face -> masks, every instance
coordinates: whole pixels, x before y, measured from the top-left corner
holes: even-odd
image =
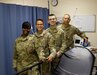
[[[48,19],[48,23],[52,26],[56,25],[57,20],[55,16],[49,16]]]
[[[39,22],[38,20],[36,24],[36,28],[38,31],[42,31],[44,28],[44,23],[43,22],[39,20]]]
[[[64,15],[63,20],[64,25],[65,24],[69,24],[70,20],[70,16],[68,15]]]
[[[29,34],[30,30],[31,29],[26,28],[22,28],[23,34],[24,36],[25,34],[25,36]]]

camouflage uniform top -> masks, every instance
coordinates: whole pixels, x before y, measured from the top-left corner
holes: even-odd
[[[33,62],[37,62],[38,58],[37,59],[35,52],[32,50],[33,48],[32,44],[33,45],[32,43],[33,35],[31,35],[29,34],[28,36],[24,38],[24,37],[21,36],[16,39],[15,42],[15,46],[14,55],[13,64],[13,68],[16,68],[18,72],[19,71],[22,70],[27,67],[31,65]]]
[[[67,27],[63,27],[65,26],[61,24],[61,25],[58,26],[58,28],[61,28],[64,32],[66,35],[66,42],[67,48],[72,47],[74,47],[74,42],[73,38],[75,34],[76,34],[81,37],[85,37],[85,34],[82,32],[77,28],[72,25],[68,25]]]
[[[66,47],[65,36],[64,38],[65,35],[63,30],[59,28],[58,29],[55,25],[54,27],[50,27],[47,29],[45,30],[48,32],[53,36],[54,40],[54,44],[56,48],[56,51],[60,53],[60,54],[64,53],[65,49],[66,51]]]
[[[39,59],[42,59],[42,57],[48,57],[49,55],[54,58],[56,54],[56,51],[53,44],[54,43],[53,40],[54,40],[50,34],[44,31],[41,33],[41,34],[36,32],[35,34],[34,32],[34,38],[33,36],[34,40],[33,39],[34,43],[34,47],[37,52],[39,56],[38,55]],[[41,47],[40,51],[39,49],[37,50],[38,47]]]

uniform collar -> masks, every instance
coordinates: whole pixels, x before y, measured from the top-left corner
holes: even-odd
[[[56,33],[58,30],[57,31],[57,26],[50,26],[49,30],[50,29],[49,31],[52,32]]]
[[[21,34],[20,39],[21,37],[21,41],[27,41],[29,39],[29,35],[28,35],[25,37],[24,38]]]
[[[61,28],[64,30],[68,30],[69,29],[71,25],[70,24],[68,25],[62,24]]]
[[[42,33],[40,33],[36,32],[35,35],[35,36],[40,37],[44,36],[45,34],[45,33],[44,29]]]

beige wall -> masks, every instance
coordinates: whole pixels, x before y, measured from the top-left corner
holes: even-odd
[[[44,7],[48,8],[48,4],[47,0],[0,0],[0,2],[4,3],[15,4],[22,5],[33,6]]]
[[[71,16],[72,17],[75,15],[97,15],[97,0],[58,0],[58,5],[55,7],[52,6],[50,1],[50,13],[52,13],[56,14],[57,17],[62,17],[64,14],[69,13]],[[86,32],[86,34],[89,38],[90,42],[91,42],[92,46],[97,47],[97,18],[96,20],[96,32]]]

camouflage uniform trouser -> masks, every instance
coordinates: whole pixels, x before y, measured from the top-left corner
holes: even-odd
[[[47,62],[45,62],[40,65],[41,69],[41,75],[51,75],[51,63]]]
[[[52,61],[51,66],[51,75],[54,75],[54,73],[60,61],[60,58],[56,58]]]

